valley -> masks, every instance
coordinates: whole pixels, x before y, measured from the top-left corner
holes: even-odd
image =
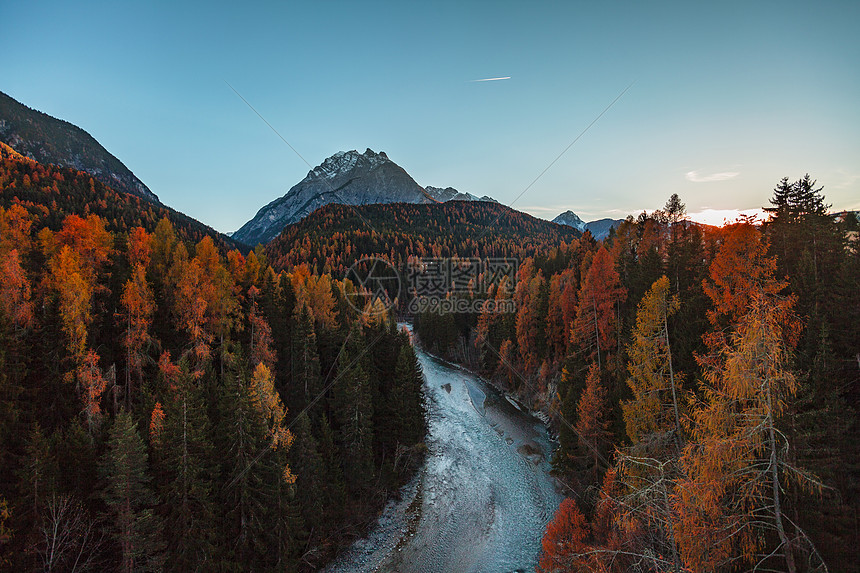
[[[324,571],[328,573],[354,573],[380,571],[398,571],[404,573],[439,573],[450,571],[465,573],[484,573],[532,571],[537,562],[543,530],[563,498],[561,484],[549,475],[549,462],[554,446],[540,420],[516,408],[496,390],[469,372],[418,349],[417,354],[425,376],[424,393],[428,414],[428,457],[414,479],[400,491],[401,498],[387,504],[376,526]]]

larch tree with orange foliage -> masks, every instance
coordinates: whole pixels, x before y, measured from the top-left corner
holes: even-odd
[[[124,310],[124,319],[126,323],[126,330],[123,341],[126,351],[126,380],[125,397],[127,406],[130,406],[132,394],[132,373],[136,373],[138,384],[142,383],[145,348],[150,341],[149,330],[155,308],[154,298],[146,279],[144,266],[142,262],[138,262],[133,268],[132,275],[126,283],[124,287],[121,299],[121,304]]]
[[[271,371],[264,363],[259,362],[254,370],[250,382],[251,401],[262,420],[272,449],[287,452],[293,441],[293,435],[285,426],[284,422],[286,415],[286,410],[274,385],[274,377]],[[289,466],[285,465],[282,472],[285,483],[290,484],[296,480],[290,469]]]
[[[571,573],[592,571],[587,554],[589,550],[588,541],[590,534],[590,528],[584,516],[573,499],[566,498],[562,502],[555,515],[548,525],[541,543],[542,551],[536,571],[540,573]]]
[[[530,276],[525,274],[518,282],[515,294],[517,309],[515,323],[518,349],[526,372],[530,375],[534,374],[540,365],[540,361],[545,352],[546,343],[545,336],[545,328],[547,308],[547,298],[546,283],[540,271]]]
[[[7,209],[0,208],[0,254],[7,253],[12,250],[17,250],[21,256],[26,256],[32,246],[31,231],[33,222],[28,212],[21,205],[13,204]]]
[[[577,310],[572,333],[572,341],[586,349],[588,355],[596,357],[599,368],[607,363],[606,356],[615,350],[618,333],[618,306],[626,300],[627,291],[620,283],[620,278],[611,254],[605,247],[601,246],[594,257],[579,292]]]
[[[681,561],[675,534],[677,511],[672,502],[680,474],[678,460],[685,440],[680,411],[686,401],[680,387],[681,376],[674,372],[668,330],[668,317],[680,307],[677,298],[669,296],[669,279],[665,275],[654,283],[639,304],[632,342],[628,348],[628,384],[633,394],[632,398],[622,404],[625,423],[632,446],[617,450],[615,468],[618,482],[624,485],[624,494],[618,501],[619,513],[627,522],[637,524],[636,553],[666,556],[666,562],[655,562],[655,569],[671,568],[675,572],[681,571]]]
[[[253,286],[249,289],[248,297],[251,301],[251,307],[248,316],[248,323],[250,331],[250,336],[249,363],[251,368],[254,368],[261,363],[267,366],[270,370],[274,369],[277,358],[273,345],[272,330],[265,318],[259,311],[257,301],[260,290]]]
[[[203,367],[210,359],[212,334],[206,327],[208,301],[212,300],[213,285],[207,279],[199,262],[195,258],[178,270],[179,272],[175,297],[176,306],[175,310],[180,324],[189,337],[190,353],[194,358],[195,376],[201,376]]]
[[[706,369],[705,401],[695,413],[694,440],[687,447],[681,460],[687,477],[679,483],[679,506],[681,518],[677,529],[685,563],[694,570],[711,570],[739,556],[746,564],[758,567],[783,567],[791,573],[801,570],[827,570],[811,540],[784,512],[783,491],[789,481],[811,490],[821,489],[821,485],[811,473],[793,465],[786,436],[779,428],[780,418],[797,388],[797,382],[790,369],[791,345],[784,335],[788,325],[797,322],[792,313],[793,299],[783,299],[762,288],[749,293],[749,309],[720,353],[720,364]],[[765,546],[766,540],[774,538],[777,546]],[[797,562],[801,555],[807,563],[802,567]]]
[[[576,278],[574,269],[568,269],[552,276],[549,281],[548,304],[546,327],[546,340],[549,354],[551,358],[559,359],[565,356],[571,336],[571,327],[576,315],[576,299],[577,291]]]
[[[67,216],[61,229],[56,235],[57,246],[69,246],[80,259],[82,268],[91,284],[95,285],[96,275],[101,268],[108,260],[113,244],[113,239],[110,233],[106,230],[104,222],[99,216],[90,214],[85,220],[73,215]]]
[[[576,428],[581,450],[585,453],[584,457],[590,460],[593,485],[599,484],[599,476],[602,466],[605,470],[606,462],[605,454],[609,440],[606,391],[601,382],[599,367],[594,363],[590,366],[586,379],[586,385],[578,403]]]
[[[151,257],[153,245],[153,237],[141,227],[135,227],[129,232],[127,240],[127,256],[130,267],[134,268],[139,264],[146,268],[149,264]]]
[[[776,258],[767,256],[768,243],[759,230],[748,222],[740,222],[721,229],[722,241],[714,258],[709,267],[709,277],[703,281],[704,292],[711,299],[713,306],[706,314],[714,329],[704,340],[711,350],[717,350],[725,341],[724,332],[736,325],[748,311],[756,294],[776,294],[783,290],[787,283],[775,279]]]
[[[114,377],[114,371],[112,367],[105,376],[99,365],[99,356],[94,350],[88,350],[78,368],[78,380],[83,393],[84,409],[88,427],[93,434],[98,427],[102,418],[101,403],[102,396]]]
[[[31,292],[30,283],[22,266],[17,249],[13,249],[4,255],[0,255],[0,317],[12,327],[13,331],[17,333],[30,327],[33,322],[33,306],[31,300]]]

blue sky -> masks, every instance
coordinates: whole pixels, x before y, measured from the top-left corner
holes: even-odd
[[[588,220],[660,208],[672,192],[678,193],[690,211],[748,209],[764,206],[780,177],[798,178],[808,172],[821,183],[834,210],[860,206],[860,2],[720,2],[716,3],[540,2],[313,2],[303,3],[43,2],[36,0],[0,4],[0,89],[27,105],[85,128],[158,194],[162,201],[223,231],[232,231],[303,178],[309,169],[227,86],[228,81],[314,166],[338,150],[384,150],[422,185],[449,186],[509,203],[632,81],[632,88],[513,206],[548,219],[569,208]],[[510,80],[474,83],[469,80],[510,75]]]

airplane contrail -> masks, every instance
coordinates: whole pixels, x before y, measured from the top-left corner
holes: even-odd
[[[491,78],[479,79],[471,80],[471,82],[481,82],[494,81],[511,79],[510,75],[505,77],[499,77]]]

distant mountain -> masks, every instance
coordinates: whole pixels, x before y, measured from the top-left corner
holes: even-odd
[[[450,201],[441,203],[417,204],[400,203],[353,206],[329,204],[296,223],[286,227],[278,237],[266,245],[267,258],[274,268],[279,269],[307,263],[319,270],[326,269],[338,276],[343,276],[357,258],[374,255],[384,257],[400,268],[404,268],[409,257],[513,257],[521,261],[557,247],[563,241],[569,243],[582,235],[577,230],[534,217],[495,202],[463,201]]]
[[[617,219],[605,218],[586,223],[586,230],[590,231],[590,232],[595,239],[600,240],[606,238],[609,234],[611,229],[616,228],[625,220],[623,219]]]
[[[562,213],[552,220],[553,223],[564,225],[576,228],[581,232],[586,229],[586,223],[577,215],[573,211],[569,210],[563,213]]]
[[[569,210],[562,213],[552,220],[553,223],[573,227],[582,232],[588,230],[595,239],[600,240],[607,237],[612,228],[616,228],[624,219],[614,219],[606,218],[586,223],[577,215]]]
[[[496,200],[488,196],[479,197],[467,192],[461,192],[451,187],[444,188],[440,188],[429,186],[425,186],[424,189],[432,198],[439,202],[445,202],[454,200],[467,201],[480,201],[497,202]]]
[[[443,189],[431,187],[423,188],[401,167],[389,159],[384,152],[377,153],[368,148],[363,154],[356,151],[338,152],[310,171],[304,179],[290,189],[287,194],[260,209],[255,216],[231,236],[235,239],[249,245],[268,242],[276,237],[287,225],[299,221],[324,205],[333,203],[357,206],[370,204],[401,203],[425,204],[453,200],[492,200],[460,192],[452,188]]]
[[[110,153],[87,132],[72,124],[27,107],[4,93],[0,92],[0,142],[7,144],[16,151],[43,164],[51,164],[71,168],[88,173],[98,180],[116,190],[140,197],[150,202],[160,205],[159,198],[118,159]]]

